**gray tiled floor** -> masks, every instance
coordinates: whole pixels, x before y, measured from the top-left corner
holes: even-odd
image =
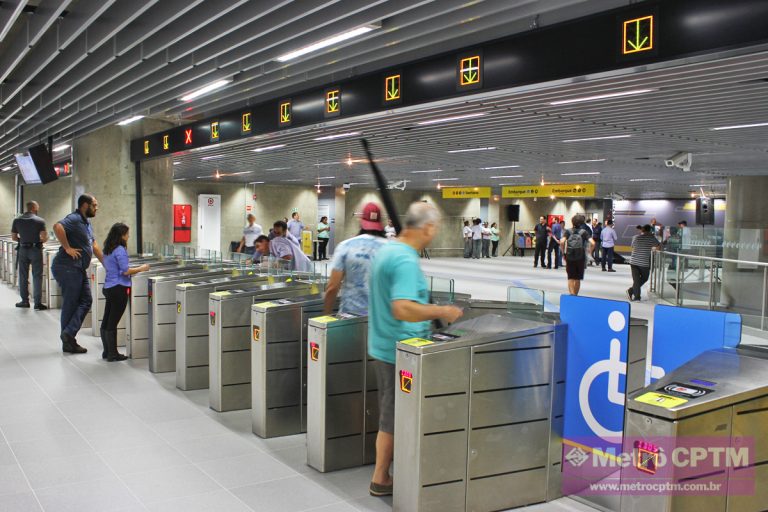
[[[219,414],[207,407],[207,391],[182,392],[176,389],[174,374],[153,375],[147,371],[147,360],[108,364],[100,359],[100,342],[83,331],[78,338],[90,353],[77,356],[62,356],[58,339],[58,311],[38,312],[13,308],[17,298],[11,288],[0,286],[0,511],[195,512],[391,511],[391,500],[367,496],[367,487],[372,469],[367,467],[320,475],[306,465],[305,436],[261,440],[251,433],[250,410]],[[553,288],[565,286],[564,275],[535,274],[508,258],[504,261],[466,262],[462,260],[433,260],[425,265],[432,271],[459,275],[458,289],[465,285],[475,297],[502,298],[507,283],[500,271],[502,265],[522,283],[547,278]],[[524,509],[529,512],[590,510],[568,499]],[[600,290],[618,297],[629,276],[614,273],[615,284],[601,276]]]

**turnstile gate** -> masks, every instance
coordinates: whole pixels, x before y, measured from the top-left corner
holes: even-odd
[[[628,485],[641,481],[664,485],[699,484],[705,487],[720,484],[720,492],[666,492],[624,493],[621,497],[621,512],[761,512],[768,508],[768,375],[768,350],[764,347],[742,347],[732,349],[722,349],[705,352],[653,384],[628,396],[625,420],[623,453],[632,455],[632,463],[621,468],[621,484]],[[747,458],[735,457],[740,453],[728,451],[746,449]],[[657,456],[661,450],[665,453],[666,462],[660,462]],[[699,450],[699,462],[694,462],[694,450]],[[754,485],[752,489],[744,489],[745,482],[748,486]],[[722,456],[715,456],[715,450]]]
[[[193,283],[189,282],[178,284],[176,288],[176,309],[178,317],[176,324],[176,387],[183,390],[207,389],[209,384],[209,293],[216,291],[222,291],[229,288],[236,289],[254,288],[284,280],[286,277],[276,276],[252,275],[243,277],[210,279]]]
[[[555,499],[560,496],[562,435],[567,327],[557,322],[534,321],[507,314],[490,314],[457,323],[425,339],[404,340],[397,344],[394,479],[394,512],[491,512]]]
[[[307,406],[307,464],[319,471],[326,472],[375,463],[375,443],[378,430],[378,410],[377,381],[367,351],[368,317],[343,314],[313,318],[308,321]]]
[[[320,315],[323,310],[323,298],[320,293],[259,303],[252,305],[251,384],[252,431],[258,436],[266,438],[298,434],[306,431],[307,419],[307,322],[311,317]]]
[[[237,289],[213,292],[209,296],[209,387],[210,407],[219,412],[251,408],[251,307],[254,302],[292,297],[320,291],[320,286],[315,283],[292,281],[264,286],[260,289],[242,290]]]
[[[176,300],[176,285],[187,282],[193,283],[219,277],[236,276],[242,271],[234,269],[207,271],[199,269],[194,269],[187,272],[153,276],[149,277],[148,284],[148,300],[149,304],[148,317],[148,346],[149,370],[154,373],[174,372],[176,368],[176,323],[178,315],[178,308]]]

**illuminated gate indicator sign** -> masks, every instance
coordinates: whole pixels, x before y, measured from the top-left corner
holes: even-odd
[[[653,36],[654,38],[654,19],[653,15],[649,15],[643,17],[631,19],[623,22],[622,54],[625,55],[648,51],[653,49],[654,45]]]
[[[192,130],[191,128],[185,130],[185,145],[189,145],[192,144]]]
[[[318,344],[314,342],[310,342],[310,356],[312,361],[318,361],[319,359],[319,346]]]
[[[249,134],[252,130],[252,112],[244,112],[241,117],[241,134]]]
[[[407,393],[411,393],[412,389],[413,377],[412,373],[401,369],[400,374],[400,387],[402,392]]]
[[[460,85],[463,86],[471,85],[480,83],[480,56],[471,56],[460,60]]]
[[[286,125],[291,123],[291,102],[288,101],[280,103],[279,121],[281,125]]]
[[[144,143],[144,154],[149,156],[150,150],[149,140],[145,140]]]
[[[339,89],[334,89],[326,92],[326,113],[336,113],[340,112],[340,93]]]
[[[163,149],[167,151],[169,148],[169,136],[170,135],[166,134],[164,135],[163,136]]]
[[[389,76],[385,78],[385,101],[395,101],[401,99],[401,74]]]
[[[258,342],[260,339],[260,327],[254,325],[253,328],[253,340],[254,342]]]
[[[214,121],[210,123],[210,138],[211,142],[214,142],[219,140],[219,121]]]

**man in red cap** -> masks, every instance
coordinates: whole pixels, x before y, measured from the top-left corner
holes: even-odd
[[[361,229],[358,235],[350,239],[344,241],[336,247],[331,265],[332,270],[325,294],[325,314],[331,314],[337,297],[341,291],[341,303],[339,311],[343,313],[364,316],[368,315],[368,301],[369,277],[371,265],[376,252],[387,242],[382,221],[381,210],[377,204],[370,202],[365,205],[360,219]]]

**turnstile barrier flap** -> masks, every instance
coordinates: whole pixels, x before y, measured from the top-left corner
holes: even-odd
[[[768,349],[751,346],[742,346],[737,348],[724,348],[705,352],[654,383],[630,395],[627,405],[627,409],[671,420],[677,420],[729,406],[764,395],[768,392]]]
[[[268,310],[277,309],[277,310],[298,305],[308,302],[315,302],[319,299],[322,299],[322,295],[317,293],[312,293],[310,294],[288,298],[274,299],[269,301],[256,303],[252,307],[253,310],[259,312],[263,312]]]
[[[315,327],[321,329],[338,328],[355,323],[368,322],[368,316],[360,316],[347,313],[337,313],[332,315],[327,315],[311,318],[308,321],[308,326]]]

